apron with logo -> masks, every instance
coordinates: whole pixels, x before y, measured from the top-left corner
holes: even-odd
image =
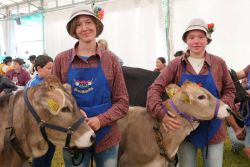
[[[105,112],[112,106],[111,99],[111,93],[109,85],[101,66],[101,63],[99,62],[97,67],[91,68],[72,68],[72,64],[70,63],[68,74],[68,83],[71,85],[72,89],[72,94],[75,98],[78,105],[83,111],[85,111],[88,117],[94,117]],[[105,126],[96,131],[96,143],[100,142],[104,137],[110,130],[112,126]]]
[[[217,131],[221,125],[221,123],[222,121],[218,119],[212,119],[214,120],[207,121],[203,121],[199,124],[198,128],[191,132],[190,135],[188,135],[186,139],[195,145],[196,147],[201,148],[205,147],[208,143],[211,138],[212,140],[212,138]],[[200,75],[186,74],[186,66],[184,66],[184,70],[182,74],[179,84],[180,87],[185,81],[186,80],[196,83],[206,89],[212,94],[216,97],[219,98],[219,95],[215,84],[209,66],[209,73],[206,75]]]

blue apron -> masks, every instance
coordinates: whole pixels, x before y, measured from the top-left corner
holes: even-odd
[[[212,119],[214,120],[207,121],[203,121],[199,124],[198,128],[191,132],[190,134],[186,139],[192,143],[197,147],[200,148],[205,147],[208,143],[211,138],[212,140],[212,138],[217,131],[221,125],[221,123],[222,121],[218,119]],[[186,74],[186,66],[184,66],[184,68],[179,85],[180,87],[185,81],[186,80],[190,80],[188,81],[194,82],[200,85],[207,90],[216,97],[219,98],[219,95],[215,84],[209,66],[209,71],[207,75],[200,75]]]
[[[109,85],[101,66],[101,63],[99,62],[97,67],[91,68],[72,68],[72,64],[70,63],[68,74],[68,83],[71,85],[72,89],[72,94],[75,98],[78,105],[81,109],[85,111],[88,117],[94,117],[107,111],[112,106],[111,99],[111,93]],[[99,143],[110,130],[112,126],[105,126],[96,131],[96,143]]]

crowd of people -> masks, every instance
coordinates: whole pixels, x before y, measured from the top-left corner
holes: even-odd
[[[81,110],[83,116],[89,125],[96,133],[96,142],[92,149],[88,150],[84,150],[84,159],[79,166],[88,167],[92,156],[94,157],[97,167],[117,167],[118,148],[121,136],[117,127],[117,121],[126,115],[129,105],[127,91],[121,66],[122,62],[115,54],[108,49],[107,41],[103,40],[97,41],[97,37],[102,33],[104,26],[102,22],[103,12],[101,8],[91,8],[87,6],[81,6],[75,8],[67,23],[66,29],[69,35],[78,40],[71,49],[63,51],[56,56],[54,60],[47,55],[31,55],[29,59],[32,65],[29,70],[24,68],[24,60],[20,58],[5,57],[0,67],[1,78],[7,78],[12,81],[18,86],[31,87],[38,85],[43,82],[44,77],[52,74],[57,76],[62,83],[68,83],[72,88],[72,94]],[[209,26],[203,19],[192,19],[181,37],[187,46],[188,50],[176,52],[174,59],[167,64],[164,57],[157,58],[155,71],[161,72],[148,90],[147,99],[147,109],[150,115],[163,123],[168,130],[175,130],[180,127],[180,123],[175,119],[175,115],[165,113],[161,106],[162,102],[162,97],[168,84],[174,83],[180,86],[187,80],[197,83],[207,90],[217,98],[229,105],[232,109],[236,109],[234,102],[235,92],[234,82],[230,76],[226,62],[220,57],[210,53],[205,49],[212,41],[213,26]],[[197,149],[202,149],[203,158],[205,167],[222,167],[224,146],[224,142],[227,136],[225,124],[219,119],[215,119],[205,122],[201,122],[198,128],[191,133],[180,146],[178,151],[179,167],[192,167],[196,166]],[[236,132],[236,137],[241,140],[245,140],[244,147],[244,152],[250,160],[250,117],[249,114],[245,117],[243,128]],[[40,166],[47,167],[51,166],[51,162],[55,151],[55,146],[50,143],[47,153],[43,157],[33,158],[32,165],[38,167]],[[250,91],[250,64],[247,67],[237,73],[238,80],[246,78],[246,90]],[[64,149],[63,156],[65,167],[73,167],[70,152]],[[235,125],[233,118],[228,118],[229,125]],[[1,91],[3,90],[2,85],[0,81]]]

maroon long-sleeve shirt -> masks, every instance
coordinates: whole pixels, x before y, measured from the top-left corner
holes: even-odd
[[[165,88],[168,84],[173,83],[178,84],[181,78],[182,73],[184,65],[186,65],[186,73],[197,75],[193,69],[187,58],[188,54],[187,52],[184,56],[178,57],[171,61],[154,82],[151,86],[148,91],[147,98],[147,109],[150,114],[157,119],[162,120],[165,114],[160,105],[162,102],[161,96],[165,90]],[[233,108],[234,107],[235,89],[234,84],[230,76],[228,69],[224,60],[219,57],[213,55],[206,52],[205,55],[205,61],[203,66],[199,74],[199,75],[203,75],[208,74],[209,66],[216,86],[219,94],[220,100],[227,104]],[[225,124],[222,124],[218,131],[210,141],[211,144],[219,143],[226,139],[226,129]]]
[[[98,63],[101,62],[102,68],[104,72],[105,76],[108,81],[110,87],[111,93],[112,107],[105,112],[97,116],[100,121],[102,127],[109,125],[113,125],[110,131],[100,142],[96,147],[96,151],[100,152],[117,144],[120,142],[121,136],[118,130],[116,122],[119,119],[123,117],[127,114],[129,104],[128,101],[128,95],[123,75],[121,67],[116,56],[110,51],[108,51],[97,48],[97,54],[92,56],[86,61],[81,60],[76,54],[75,48],[77,47],[78,43],[76,43],[74,48],[65,51],[57,55],[54,62],[53,69],[52,73],[56,75],[62,83],[67,83],[68,73],[70,62],[72,62],[72,68],[77,67],[83,68],[90,67],[97,67]]]
[[[12,69],[8,71],[7,70],[6,77],[9,78],[11,80],[14,78],[12,77],[17,77],[18,81],[16,84],[19,86],[25,86],[30,79],[31,79],[30,75],[25,69],[21,68],[22,69],[18,72],[17,72],[13,69]]]

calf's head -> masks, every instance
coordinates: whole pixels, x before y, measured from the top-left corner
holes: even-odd
[[[210,120],[212,119],[217,115],[215,114],[216,110],[216,97],[213,96],[210,92],[196,84],[188,81],[186,81],[180,88],[176,85],[170,84],[166,89],[166,91],[180,111],[185,111],[185,113],[196,118],[200,120]],[[230,107],[221,101],[219,103],[218,113],[217,118],[222,119],[228,116],[231,111]]]
[[[79,120],[82,116],[76,103],[69,89],[69,86],[67,86],[67,89],[61,85],[59,81],[53,76],[49,76],[51,77],[46,78],[44,83],[36,87],[29,89],[28,94],[30,102],[41,119],[45,121],[46,123],[66,128],[70,127]],[[95,137],[94,132],[87,124],[86,122],[83,122],[72,134],[70,146],[75,146],[80,148],[87,147],[91,146],[93,142],[93,138]],[[46,128],[46,132],[49,139],[52,143],[58,146],[64,146],[66,138],[66,133],[61,132],[50,128]]]
[[[169,157],[174,157],[177,151],[179,146],[186,136],[190,134],[190,132],[197,128],[199,124],[198,120],[210,120],[214,118],[216,114],[215,115],[216,107],[216,103],[217,99],[207,90],[194,83],[186,81],[180,88],[176,84],[171,84],[166,87],[166,91],[168,95],[178,110],[186,114],[183,119],[181,116],[177,116],[181,121],[181,127],[174,131],[169,131],[163,123],[162,125],[164,129],[163,133],[165,134],[163,143],[166,148]],[[221,101],[219,102],[218,113],[217,118],[221,119],[229,116],[229,112],[231,109],[224,103]],[[168,108],[172,112],[177,112],[175,108],[171,104],[169,99],[165,103]]]

